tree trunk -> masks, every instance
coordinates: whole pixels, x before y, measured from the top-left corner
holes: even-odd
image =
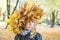
[[[7,0],[7,18],[9,18],[10,12],[10,0]],[[8,26],[8,23],[6,27],[5,30]]]
[[[10,11],[10,0],[7,0],[7,16],[9,19]]]
[[[54,27],[55,21],[55,13],[54,15],[55,11],[53,11],[52,14],[52,23],[51,27]]]

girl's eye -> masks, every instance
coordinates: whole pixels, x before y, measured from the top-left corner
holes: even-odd
[[[33,27],[34,25],[33,21],[32,23],[31,21],[30,26]]]
[[[27,22],[27,26],[34,26],[34,23],[32,22],[28,23]]]
[[[32,23],[28,24],[31,25],[31,24]]]

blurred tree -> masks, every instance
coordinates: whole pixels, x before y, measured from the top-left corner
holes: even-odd
[[[8,13],[7,17],[9,18],[10,12],[10,0],[7,0],[7,15]],[[17,0],[15,7],[14,7],[12,12],[13,14],[16,9],[19,1],[20,0]],[[9,24],[7,24],[6,29],[8,25]],[[3,16],[5,16],[4,13]],[[4,17],[3,20],[5,19]]]
[[[1,16],[1,7],[0,9],[0,18]]]
[[[50,16],[51,19],[50,19],[52,22],[51,27],[54,27],[55,21],[58,19],[56,19],[58,15],[58,13],[60,9],[60,5],[58,4],[60,4],[60,0],[44,0],[46,1],[42,4],[47,7],[48,13],[48,14],[51,13]]]
[[[9,19],[10,11],[10,0],[7,0],[7,13],[9,15],[7,15]]]
[[[12,12],[13,14],[16,9],[19,2],[19,0],[17,0],[16,4]]]

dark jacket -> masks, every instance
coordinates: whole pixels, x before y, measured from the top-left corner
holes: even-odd
[[[29,34],[25,35],[26,36],[20,35],[16,35],[14,40],[42,40],[42,38],[41,34],[37,33],[36,34],[32,39],[31,37],[30,39]]]

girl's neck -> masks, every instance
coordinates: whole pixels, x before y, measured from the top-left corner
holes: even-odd
[[[31,31],[28,30],[23,30],[21,34],[21,35],[25,36],[26,35]]]

